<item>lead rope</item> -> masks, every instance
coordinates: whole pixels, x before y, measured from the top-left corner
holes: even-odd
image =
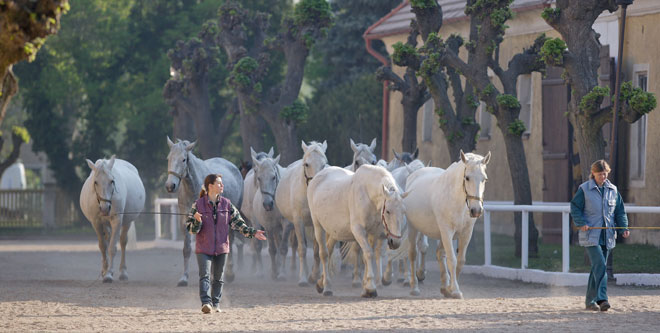
[[[381,220],[387,234],[389,236],[396,239],[401,239],[402,237],[403,236],[398,236],[391,233],[388,227],[384,217],[385,207],[386,200],[385,200],[381,214]]]

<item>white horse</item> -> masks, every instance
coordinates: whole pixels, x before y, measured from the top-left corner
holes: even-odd
[[[280,155],[273,159],[273,158],[266,156],[259,157],[257,153],[251,148],[251,155],[253,164],[254,176],[254,182],[256,182],[257,189],[252,200],[252,212],[260,225],[263,226],[268,234],[268,242],[269,252],[271,259],[271,278],[274,280],[282,280],[284,279],[282,274],[288,249],[287,239],[293,227],[289,221],[284,218],[275,204],[275,194],[282,174],[284,170],[279,164]]]
[[[428,167],[420,169],[410,175],[407,180],[407,189],[410,194],[404,201],[407,208],[410,271],[415,272],[416,247],[415,242],[418,231],[430,237],[441,240],[442,246],[438,245],[437,254],[441,277],[441,291],[446,297],[457,298],[463,297],[458,285],[457,279],[465,262],[466,252],[476,220],[483,212],[483,194],[487,180],[486,166],[490,158],[490,152],[484,157],[473,153],[464,154],[461,150],[461,160],[450,165],[446,170]],[[410,283],[411,287],[411,295],[420,295],[416,275],[412,274]],[[458,262],[452,241],[454,238],[458,238]],[[447,270],[449,274],[449,281],[447,281]]]
[[[209,174],[222,174],[224,189],[223,196],[227,198],[237,207],[241,207],[243,184],[243,179],[237,167],[226,159],[220,158],[214,158],[203,160],[196,157],[192,152],[196,142],[191,143],[186,140],[178,140],[175,144],[167,136],[167,142],[170,148],[168,156],[168,177],[165,184],[166,190],[170,193],[178,193],[178,204],[179,212],[186,213],[190,210],[193,202],[197,199],[203,185],[204,178]],[[183,252],[184,260],[184,272],[178,283],[178,286],[188,286],[189,260],[192,251],[191,244],[191,233],[185,232]],[[231,250],[227,260],[224,276],[227,282],[233,281],[234,277]],[[186,216],[181,219],[181,229],[184,230]],[[233,238],[233,232],[230,232],[230,245]]]
[[[414,152],[410,153],[406,152],[398,153],[393,149],[392,149],[394,156],[392,160],[388,162],[384,160],[379,160],[376,164],[381,166],[385,168],[389,171],[392,171],[396,169],[404,166],[404,165],[412,163],[413,160],[417,159],[419,151],[417,147]]]
[[[322,278],[316,283],[317,291],[327,296],[332,295],[332,288],[328,270],[328,262],[337,241],[356,241],[362,249],[365,267],[362,297],[377,297],[376,285],[373,280],[380,281],[381,253],[382,242],[385,237],[390,248],[395,249],[400,246],[401,231],[405,221],[405,210],[402,199],[407,195],[401,193],[391,173],[379,166],[363,165],[354,173],[343,168],[329,167],[319,172],[309,184],[307,195],[314,226],[315,238],[319,245],[322,267]],[[376,277],[371,260],[375,258]]]
[[[145,190],[137,170],[133,165],[126,161],[117,158],[113,155],[110,160],[100,159],[93,163],[88,159],[86,160],[91,171],[82,188],[80,196],[80,206],[83,213],[92,225],[97,235],[100,251],[102,255],[102,268],[103,282],[113,282],[113,263],[119,236],[121,248],[120,280],[128,280],[125,258],[128,233],[131,222],[137,218],[144,208],[145,196]],[[118,234],[121,227],[121,235]]]
[[[252,167],[245,176],[243,186],[243,195],[244,199],[242,202],[240,209],[243,218],[256,228],[259,223],[253,211],[253,199],[258,190],[258,185],[257,180],[255,177],[255,171]],[[258,275],[261,275],[262,264],[261,257],[261,248],[262,250],[261,242],[254,237],[251,241],[251,246],[253,253],[252,272]],[[274,154],[272,146],[268,153],[261,152],[256,153],[256,159],[260,160],[266,157],[272,158]]]
[[[361,143],[355,144],[352,138],[350,140],[350,146],[354,153],[352,164],[345,167],[345,169],[355,172],[361,165],[376,165],[377,159],[374,153],[377,143],[375,137],[369,146],[365,144]]]
[[[305,258],[306,254],[305,227],[312,227],[312,220],[310,214],[307,198],[307,190],[309,182],[314,178],[316,174],[327,166],[328,162],[325,154],[327,147],[327,143],[325,140],[322,144],[312,141],[308,146],[302,140],[303,158],[292,163],[282,171],[280,181],[275,194],[275,202],[279,210],[284,217],[294,225],[296,237],[298,240],[298,255],[300,264],[298,286],[305,286],[317,279],[319,274],[319,264],[318,245],[315,240],[313,244],[314,260],[313,272],[308,276],[308,269]]]

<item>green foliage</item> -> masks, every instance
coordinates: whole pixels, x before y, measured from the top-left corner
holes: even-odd
[[[20,137],[25,143],[29,143],[31,138],[28,131],[25,127],[19,126],[13,126],[12,129],[12,133]]]
[[[294,10],[294,21],[296,25],[300,27],[305,26],[311,26],[328,27],[331,23],[332,17],[328,1],[324,0],[302,0],[295,5]]]
[[[299,125],[303,123],[307,120],[309,109],[306,103],[299,99],[295,101],[292,105],[286,107],[280,112],[280,116],[284,119],[289,123],[293,123]]]
[[[559,66],[563,65],[563,58],[565,51],[566,53],[567,46],[565,42],[559,38],[555,38],[553,39],[547,39],[543,45],[541,49],[540,54],[542,58],[548,65]]]
[[[517,136],[521,136],[525,131],[526,130],[524,122],[519,119],[517,119],[508,124],[508,132],[513,135]]]
[[[470,125],[475,124],[476,121],[475,120],[473,117],[466,117],[462,119],[461,122],[464,125]]]
[[[637,87],[633,87],[632,82],[628,81],[622,84],[620,93],[622,100],[628,103],[632,110],[638,113],[643,115],[648,113],[657,107],[657,102],[654,94],[647,92],[643,91],[642,89]]]
[[[495,88],[492,83],[489,83],[481,92],[482,99],[484,99],[489,96],[490,96],[495,92]]]
[[[478,108],[480,104],[479,101],[474,95],[470,94],[466,94],[465,100],[466,98],[466,102],[471,108],[475,109]]]
[[[509,109],[516,109],[520,108],[520,104],[516,97],[513,96],[508,94],[501,94],[496,97],[496,98],[498,105],[501,107]]]
[[[438,5],[437,4],[434,0],[411,0],[410,3],[412,8],[417,8],[421,9],[432,8]]]
[[[406,60],[414,57],[415,58],[419,56],[415,47],[411,45],[402,43],[403,42],[398,42],[393,45],[394,51],[392,57],[394,64],[401,66],[406,66],[410,63]]]
[[[579,106],[580,110],[592,112],[599,109],[604,97],[609,96],[610,92],[609,87],[595,86],[592,91],[585,95],[580,102]]]
[[[253,84],[251,77],[251,74],[259,68],[258,62],[252,57],[247,56],[240,59],[234,67],[229,78],[229,82],[234,85],[238,89],[245,90],[251,87]]]
[[[545,21],[550,23],[555,22],[560,18],[561,10],[560,8],[555,8],[547,7],[546,9],[545,7],[541,15],[542,17]]]

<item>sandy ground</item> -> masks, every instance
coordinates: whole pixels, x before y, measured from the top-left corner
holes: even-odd
[[[515,332],[546,331],[586,332],[591,330],[648,332],[657,331],[660,326],[660,288],[610,286],[609,292],[612,309],[604,313],[585,311],[583,303],[584,287],[558,288],[465,274],[459,280],[465,299],[461,300],[446,299],[439,293],[437,264],[430,263],[427,279],[421,286],[422,296],[409,296],[409,289],[398,284],[379,288],[377,299],[362,299],[358,288],[352,288],[347,272],[334,279],[334,297],[319,296],[313,287],[298,287],[293,276],[286,281],[276,282],[249,273],[251,259],[247,258],[237,280],[225,286],[222,302],[223,313],[201,314],[197,289],[197,263],[191,260],[191,284],[187,287],[175,287],[182,270],[182,258],[180,249],[154,248],[152,242],[138,242],[138,249],[127,253],[129,281],[104,284],[97,277],[100,271],[100,254],[94,240],[73,241],[51,240],[0,240],[0,331],[110,331],[114,332],[161,331],[400,331],[478,330]],[[116,272],[119,264],[118,257],[115,262]]]

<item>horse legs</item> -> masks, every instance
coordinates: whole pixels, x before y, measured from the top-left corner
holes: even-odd
[[[465,228],[465,229],[460,232],[458,236],[458,260],[457,264],[456,273],[457,279],[460,274],[465,263],[466,259],[466,252],[473,233],[474,222],[475,220],[467,223],[470,223]]]
[[[117,217],[113,217],[110,222],[111,230],[109,242],[108,247],[109,245],[109,255],[108,253],[109,258],[108,269],[103,279],[103,283],[109,283],[113,282],[113,271],[114,257],[116,253],[117,249],[118,236],[120,231],[119,229],[121,225],[121,218]]]
[[[359,244],[355,242],[351,242],[349,251],[352,252],[350,256],[353,260],[352,265],[353,263],[353,277],[352,286],[355,288],[359,287],[363,285],[363,283],[360,272],[360,256],[361,250]],[[364,256],[363,259],[364,261]]]
[[[192,239],[192,235],[183,228],[184,241],[183,244],[183,256],[184,270],[183,274],[179,280],[176,286],[182,287],[188,285],[189,267],[189,261],[192,251],[191,245]]]
[[[383,238],[372,236],[374,240],[374,246],[372,247],[374,250],[374,266],[375,270],[374,275],[374,281],[381,283],[382,277],[382,266],[383,242]]]
[[[351,229],[356,240],[362,249],[365,267],[363,282],[363,291],[361,296],[367,298],[377,297],[377,293],[376,286],[374,282],[374,275],[372,263],[372,259],[374,255],[374,250],[370,247],[366,232],[363,228],[352,222],[351,223]]]
[[[419,250],[420,256],[420,260],[417,272],[416,273],[418,281],[422,281],[425,280],[426,268],[426,254],[429,246],[428,237],[420,232],[417,238],[417,245]]]
[[[286,260],[288,253],[291,235],[294,228],[293,225],[283,218],[282,217],[281,222],[282,228],[284,229],[281,241],[278,247],[279,252],[282,258],[281,266],[284,273],[286,265]],[[295,272],[295,261],[294,263],[295,256],[293,246],[295,245],[291,244],[292,250],[292,255],[290,263],[291,268],[292,272]]]
[[[94,222],[93,225],[95,231],[97,235],[99,249],[101,253],[102,257],[102,270],[101,275],[104,277],[108,270],[107,251],[108,242],[105,236],[106,231],[104,225],[100,222]]]
[[[231,249],[230,250],[227,256],[227,260],[226,262],[224,274],[224,278],[225,282],[229,283],[233,281],[235,278],[235,274],[233,266],[233,255]],[[235,234],[236,232],[230,229],[229,232],[229,241],[230,247],[234,242],[235,238]]]
[[[393,260],[392,260],[388,258],[385,271],[384,273],[381,281],[382,285],[387,286],[391,284],[393,279]]]
[[[251,247],[253,251],[252,272],[253,273],[258,276],[262,276],[263,272],[263,267],[261,253],[263,247],[263,243],[255,238],[250,240]]]
[[[291,275],[295,275],[297,269],[296,264],[298,248],[299,246],[295,232],[290,232],[287,241],[288,245],[290,245],[291,249],[290,272]],[[291,224],[291,228],[294,229],[293,225]]]
[[[322,273],[320,279],[316,282],[316,286],[317,292],[321,293],[325,296],[332,296],[332,290],[330,281],[329,277],[328,256],[329,247],[325,240],[326,236],[324,231],[321,226],[315,223],[314,230],[316,242],[318,243],[319,255],[320,261],[322,268]],[[334,241],[331,245],[334,246]],[[328,239],[328,243],[331,241]]]
[[[269,235],[268,242],[268,248],[271,261],[271,279],[276,281],[281,279],[280,272],[280,267],[278,257],[277,248],[281,241],[282,234],[281,229],[272,227],[267,229],[267,234]]]
[[[449,287],[449,277],[446,260],[446,253],[444,247],[444,242],[440,239],[436,248],[436,257],[438,262],[440,273],[441,282],[441,286],[440,290],[442,294],[446,297],[450,295],[448,291]]]
[[[120,240],[121,252],[120,275],[119,279],[122,281],[128,280],[127,270],[125,258],[127,242],[128,240],[128,231],[130,227],[130,223],[124,223],[122,226]]]
[[[448,230],[441,230],[441,235],[443,246],[447,261],[447,265],[449,269],[449,276],[450,278],[449,287],[445,296],[451,298],[455,298],[462,299],[463,297],[462,293],[459,289],[457,281],[456,266],[457,262],[456,255],[454,249],[452,240],[455,232]]]
[[[415,296],[421,295],[419,290],[417,276],[411,272],[415,272],[417,249],[416,238],[417,240],[418,231],[413,228],[409,225],[408,228],[408,241],[409,243],[408,256],[410,267],[410,284],[411,290],[410,295]]]
[[[313,241],[313,251],[314,263],[312,268],[312,272],[310,274],[308,278],[308,282],[312,283],[320,277],[320,267],[321,263],[320,256],[319,251],[320,253],[320,247],[318,242],[314,236]]]

